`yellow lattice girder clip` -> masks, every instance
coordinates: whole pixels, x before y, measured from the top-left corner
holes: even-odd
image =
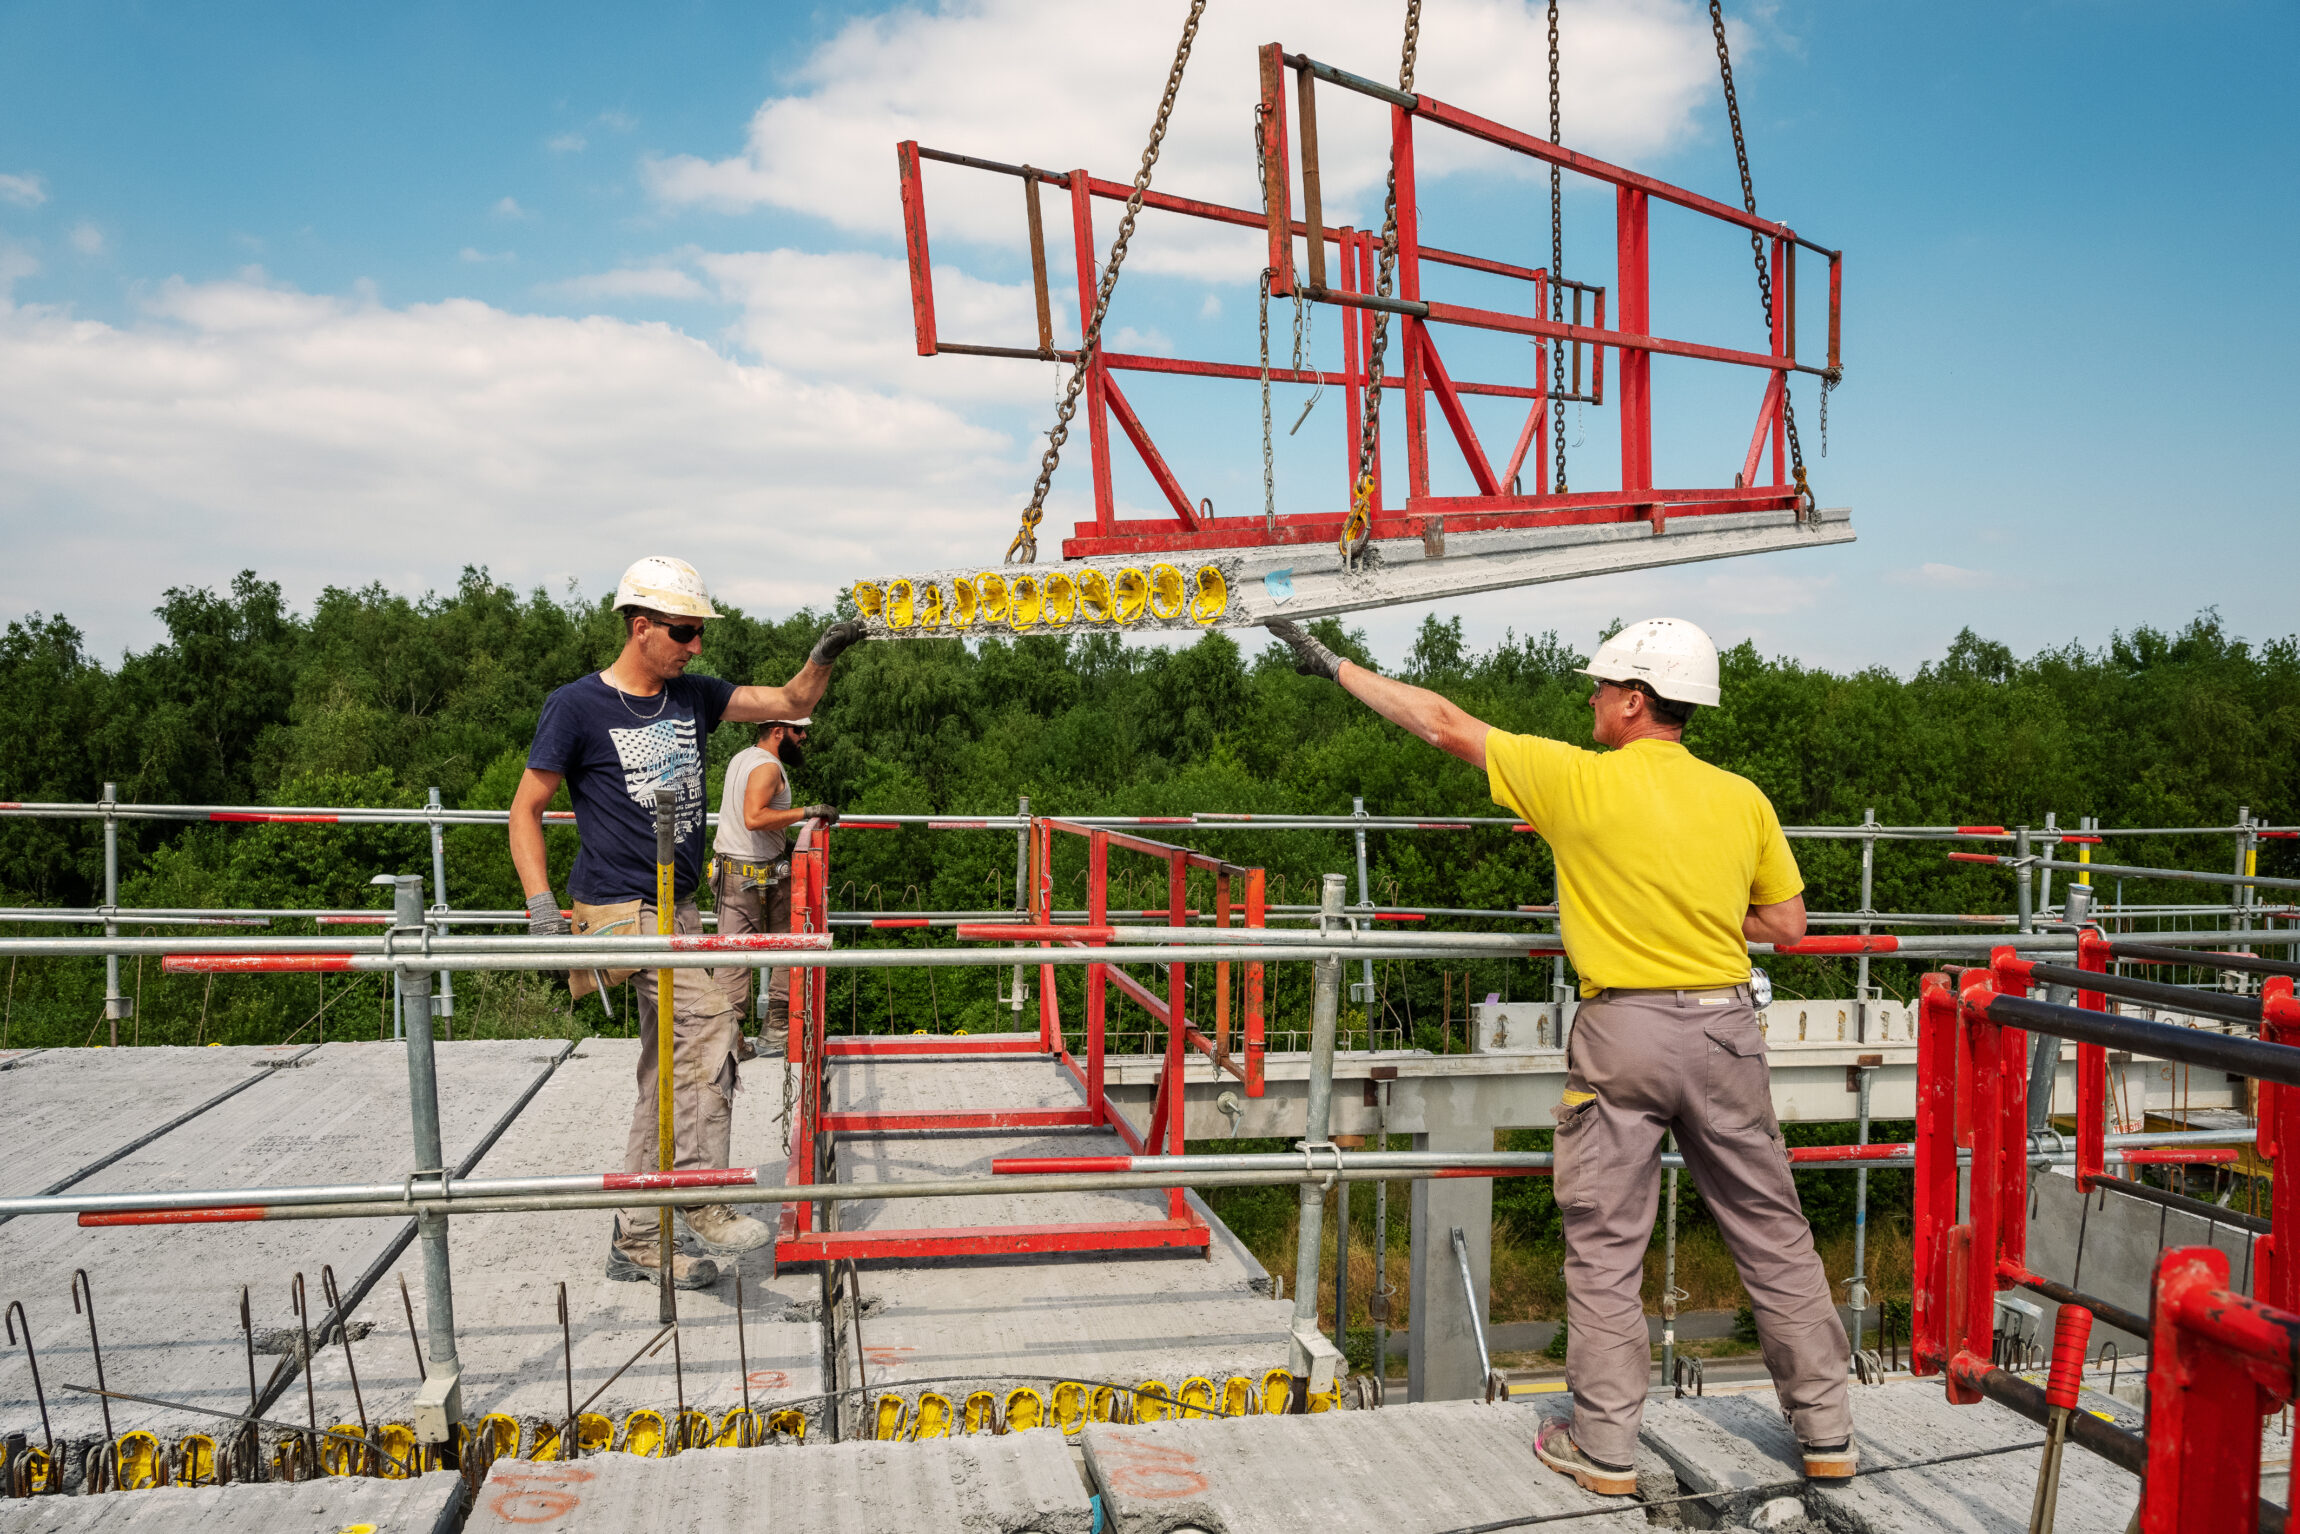
[[[481,1457],[482,1467],[498,1458],[515,1458],[520,1440],[520,1425],[514,1417],[501,1413],[488,1413],[482,1417],[475,1435],[476,1451]]]
[[[1172,1392],[1164,1382],[1148,1378],[1138,1385],[1134,1394],[1135,1421],[1145,1423],[1167,1420],[1172,1416]]]
[[[1055,1424],[1067,1437],[1081,1432],[1087,1418],[1087,1387],[1078,1381],[1060,1381],[1053,1386],[1051,1392],[1051,1409]]]
[[[971,627],[976,620],[979,600],[975,582],[964,578],[953,579],[949,620],[954,628],[963,629]]]
[[[1117,621],[1122,625],[1130,625],[1139,621],[1147,611],[1150,591],[1149,578],[1139,568],[1125,567],[1118,571],[1113,585],[1115,595]]]
[[[917,1401],[913,1419],[912,1438],[917,1439],[943,1438],[950,1435],[953,1421],[953,1408],[949,1398],[935,1391],[922,1391]]]
[[[1210,1378],[1202,1376],[1190,1376],[1182,1382],[1178,1397],[1181,1408],[1176,1414],[1184,1421],[1203,1421],[1213,1417],[1216,1388]]]
[[[1120,1393],[1114,1386],[1107,1384],[1095,1385],[1090,1397],[1087,1412],[1089,1420],[1100,1423],[1109,1423],[1115,1420],[1119,1402],[1121,1398]]]
[[[1036,1389],[1028,1386],[1019,1386],[1008,1393],[1004,1405],[1006,1427],[1009,1432],[1022,1432],[1037,1428],[1043,1424],[1045,1417],[1045,1400]]]
[[[1181,572],[1174,566],[1162,563],[1153,565],[1149,573],[1149,605],[1152,615],[1161,620],[1171,620],[1182,615],[1189,598],[1188,586]]]
[[[377,1441],[385,1457],[378,1461],[376,1472],[381,1478],[404,1479],[407,1473],[401,1466],[415,1464],[415,1441],[412,1427],[406,1422],[385,1422],[377,1431]]]
[[[1226,581],[1219,569],[1211,565],[1198,567],[1194,577],[1195,592],[1190,605],[1191,618],[1200,625],[1210,625],[1218,621],[1226,611],[1229,599]]]
[[[857,581],[849,590],[858,610],[866,618],[880,618],[884,609],[884,593],[876,583]]]
[[[971,1434],[996,1431],[997,1409],[996,1397],[990,1390],[979,1390],[967,1395],[962,1416],[962,1431]]]
[[[526,1444],[523,1459],[536,1462],[557,1462],[562,1456],[561,1432],[564,1424],[557,1422],[538,1422],[532,1431]]]
[[[335,1435],[319,1439],[319,1452],[321,1471],[328,1476],[365,1476],[368,1471],[368,1454],[364,1445]],[[356,1438],[362,1433],[358,1424],[338,1422],[334,1428],[335,1434],[349,1434]]]
[[[653,1409],[639,1408],[627,1414],[622,1424],[620,1448],[622,1452],[642,1457],[662,1458],[668,1449],[669,1429],[661,1413]]]
[[[1080,572],[1076,579],[1080,612],[1087,621],[1096,623],[1111,622],[1116,618],[1116,606],[1109,580],[1101,570],[1089,568]]]
[[[1254,1406],[1254,1386],[1250,1379],[1242,1375],[1235,1375],[1226,1379],[1222,1387],[1221,1404],[1223,1412],[1230,1416],[1244,1416],[1252,1413]]]
[[[586,1412],[578,1414],[576,1438],[578,1451],[585,1453],[605,1452],[614,1439],[614,1429],[612,1422],[605,1414]]]
[[[1268,1415],[1280,1415],[1286,1412],[1291,1400],[1293,1377],[1286,1368],[1275,1367],[1266,1371],[1262,1379],[1261,1394],[1261,1412]]]
[[[156,1435],[146,1430],[134,1430],[119,1436],[115,1443],[118,1471],[117,1490],[149,1489],[163,1484],[164,1455]]]
[[[872,1437],[878,1441],[898,1441],[903,1438],[908,1415],[908,1404],[902,1397],[892,1394],[884,1394],[877,1400]]]
[[[775,1434],[787,1436],[794,1442],[803,1444],[807,1431],[807,1419],[803,1410],[792,1408],[771,1412],[768,1419],[769,1430]]]
[[[217,1447],[214,1439],[206,1433],[192,1432],[185,1434],[178,1440],[175,1451],[176,1470],[175,1483],[188,1487],[217,1483]]]
[[[1005,577],[993,571],[978,572],[975,583],[978,599],[978,615],[982,621],[992,623],[1004,622],[1007,618],[1009,607],[1009,589]]]
[[[764,1420],[755,1409],[737,1407],[730,1409],[724,1414],[711,1438],[712,1446],[726,1448],[747,1448],[756,1446],[764,1442],[766,1435]]]

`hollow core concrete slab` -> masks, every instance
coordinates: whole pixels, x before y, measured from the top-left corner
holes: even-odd
[[[0,1502],[0,1534],[175,1534],[194,1528],[202,1534],[320,1534],[356,1528],[376,1534],[452,1534],[464,1501],[461,1477],[452,1472],[434,1472],[412,1480],[327,1478],[299,1483],[145,1490],[86,1497],[62,1496]]]

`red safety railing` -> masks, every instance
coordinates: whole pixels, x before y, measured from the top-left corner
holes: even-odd
[[[1803,485],[1792,483],[1785,402],[1791,372],[1837,377],[1841,334],[1842,254],[1798,236],[1789,226],[1561,146],[1420,93],[1405,95],[1269,44],[1259,50],[1266,212],[1154,191],[1141,194],[1143,208],[1267,232],[1270,294],[1338,306],[1344,313],[1341,372],[1097,351],[1080,406],[1092,477],[1093,517],[1061,544],[1064,558],[1336,541],[1357,482],[1362,397],[1369,386],[1396,391],[1404,408],[1405,496],[1385,506],[1382,453],[1373,460],[1369,533],[1375,539],[1421,538],[1437,553],[1447,532],[1646,520],[1658,534],[1668,518],[1810,507]],[[1098,270],[1091,204],[1096,197],[1122,202],[1137,193],[1129,183],[954,154],[903,141],[897,153],[918,352],[1076,361],[1054,342],[1041,188],[1066,191],[1081,314],[1094,313]],[[1187,492],[1116,377],[1123,372],[1340,386],[1344,392],[1343,493],[1318,512],[1222,516]],[[1615,194],[1613,313],[1608,324],[1608,287],[1513,262],[1424,243],[1416,168],[1416,126],[1436,127],[1612,187]],[[1036,346],[985,345],[943,340],[937,321],[922,161],[1018,177],[1037,300]],[[1652,334],[1650,205],[1656,200],[1754,237],[1766,252],[1768,345],[1762,352]],[[1750,368],[1763,378],[1747,451],[1722,443],[1714,483],[1671,489],[1654,485],[1652,359],[1656,354]],[[1323,224],[1316,113],[1318,81],[1387,105],[1397,213],[1395,293],[1377,294],[1382,232]],[[1552,406],[1567,400],[1606,406],[1606,350],[1618,351],[1619,489],[1568,492],[1540,447]],[[1454,379],[1436,344],[1440,326],[1520,336],[1532,341],[1528,383]],[[1808,363],[1797,356],[1797,249],[1819,254],[1828,264],[1827,362]],[[1474,307],[1424,295],[1425,267],[1467,271],[1528,284],[1531,300],[1515,311]],[[1114,418],[1172,513],[1162,519],[1118,519],[1108,425]],[[1505,461],[1480,441],[1466,402],[1479,396],[1522,401],[1526,414]],[[1466,467],[1473,494],[1433,494],[1428,418],[1432,400]],[[1382,314],[1398,326],[1383,378],[1371,377],[1375,326]],[[1297,164],[1303,216],[1292,212]]]
[[[1915,1373],[1945,1375],[1948,1398],[1963,1405],[1989,1398],[2047,1421],[2052,1403],[1992,1361],[1997,1293],[2017,1286],[2092,1312],[2121,1330],[2150,1338],[2150,1427],[2146,1441],[2078,1415],[2075,1441],[2145,1476],[2141,1526],[2146,1534],[2186,1534],[2255,1526],[2261,1419],[2293,1399],[2300,1346],[2299,1266],[2278,1259],[2280,1237],[2300,1211],[2300,1178],[2276,1176],[2268,1228],[2255,1248],[2255,1300],[2229,1290],[2227,1256],[2213,1248],[2170,1250],[2159,1259],[2151,1318],[2035,1274],[2027,1263],[2029,1029],[2077,1043],[2077,1182],[2082,1190],[2106,1189],[2178,1207],[2187,1201],[2106,1173],[2107,1049],[2219,1068],[2261,1081],[2258,1155],[2276,1161],[2300,1130],[2300,1014],[2289,975],[2272,976],[2261,987],[2259,1040],[2116,1016],[2108,1010],[2109,995],[2147,985],[2110,974],[2118,946],[2094,931],[2084,934],[2077,971],[2023,959],[2010,946],[1994,949],[1989,967],[1923,977],[1919,1017],[1912,1347]],[[2078,993],[2075,1008],[2028,999],[2038,984],[2069,985]],[[1969,1217],[1956,1222],[1960,1150],[1970,1157]],[[2259,960],[2229,957],[2227,968],[2258,967]]]

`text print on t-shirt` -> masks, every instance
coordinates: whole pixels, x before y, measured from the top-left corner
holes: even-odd
[[[651,812],[656,791],[667,788],[675,791],[676,837],[682,843],[701,828],[703,820],[703,774],[694,721],[690,718],[667,718],[639,728],[611,728],[608,732],[622,765],[626,790],[632,799]]]

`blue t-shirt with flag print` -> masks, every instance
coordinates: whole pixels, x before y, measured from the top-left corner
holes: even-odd
[[[597,906],[638,898],[652,903],[656,892],[655,792],[668,787],[676,794],[674,892],[680,901],[689,898],[702,876],[705,837],[704,752],[708,737],[723,715],[735,688],[722,678],[698,675],[676,677],[651,699],[624,694],[596,672],[555,690],[545,701],[527,766],[565,776],[581,843],[568,885],[572,899]]]

